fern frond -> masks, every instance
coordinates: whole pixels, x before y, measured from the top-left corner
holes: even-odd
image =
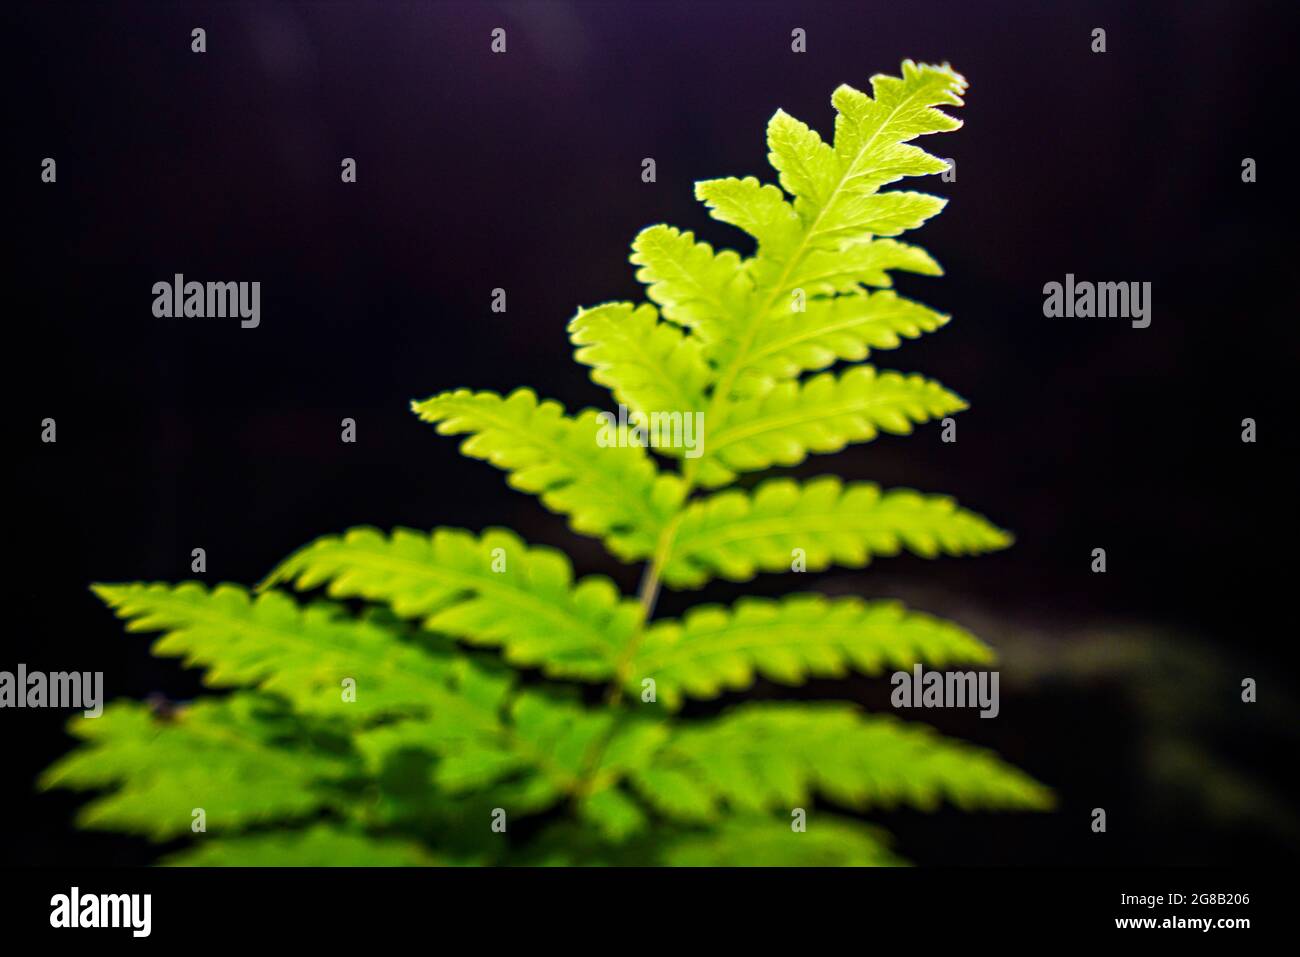
[[[994,660],[992,651],[971,634],[951,622],[905,609],[899,602],[849,598],[831,599],[815,594],[795,594],[779,600],[744,598],[731,609],[717,605],[696,606],[682,620],[657,622],[648,630],[628,669],[627,689],[634,692],[646,677],[655,680],[657,698],[672,710],[679,707],[684,697],[713,698],[725,691],[747,688],[757,674],[782,684],[798,685],[809,677],[841,677],[851,668],[866,674],[877,674],[886,668],[909,668],[919,661],[938,668],[956,661],[985,664]]]
[[[677,327],[660,321],[654,307],[647,305],[636,307],[631,303],[609,303],[579,312],[568,326],[577,361],[593,368],[592,380],[611,389],[616,400],[632,409],[648,413],[660,411],[695,412],[705,408],[705,387],[710,375],[700,342]]]
[[[840,186],[816,212],[818,237],[850,237],[861,230],[856,221],[879,188],[907,176],[929,175],[947,170],[947,163],[910,144],[918,136],[960,129],[961,122],[936,107],[962,105],[967,81],[949,67],[909,62],[902,63],[902,77],[880,74],[871,78],[873,97],[843,84],[831,96],[836,113],[834,148],[840,163]]]
[[[838,250],[813,249],[807,252],[788,274],[788,287],[801,290],[808,297],[861,291],[862,287],[890,287],[894,283],[890,270],[899,270],[921,275],[934,276],[942,275],[942,267],[921,247],[886,238],[859,242]],[[792,296],[790,302],[778,302],[773,317],[778,318],[793,311],[794,302]]]
[[[684,509],[663,578],[673,587],[698,587],[715,575],[734,581],[746,581],[759,572],[790,571],[798,548],[808,571],[821,571],[833,564],[854,568],[864,567],[873,556],[893,556],[905,548],[922,557],[975,554],[1008,547],[1012,537],[975,513],[959,508],[954,499],[902,489],[883,492],[874,483],[843,484],[830,475],[801,484],[789,479],[770,479],[750,493],[732,489],[692,503]]]
[[[865,237],[872,236],[890,237],[919,227],[927,220],[942,211],[948,200],[933,195],[914,191],[895,190],[858,197],[852,204],[843,199],[837,208],[844,220],[837,228],[822,224],[814,242],[827,245],[834,243],[859,242]]]
[[[745,311],[752,283],[736,253],[730,250],[714,251],[707,243],[696,241],[692,233],[661,224],[642,229],[634,241],[630,262],[638,267],[637,279],[646,285],[648,298],[659,305],[665,318],[691,331],[704,343],[714,342],[730,334]]]
[[[663,852],[662,862],[671,866],[730,867],[827,867],[896,866],[905,863],[890,851],[888,837],[882,830],[839,816],[818,811],[809,815],[806,832],[793,832],[789,818],[754,815],[722,819],[708,831],[690,832],[670,842]]]
[[[785,201],[780,189],[752,180],[716,180],[697,184],[697,193],[715,218],[736,225],[759,238],[758,256],[747,264],[756,286],[754,300],[759,304],[712,355],[726,398],[748,361],[755,334],[774,308],[779,312],[798,288],[808,295],[831,290],[848,291],[857,281],[854,274],[873,277],[888,267],[882,263],[849,264],[875,236],[890,236],[917,226],[943,208],[944,199],[914,192],[878,193],[880,187],[906,176],[928,175],[948,168],[946,163],[910,143],[919,136],[958,128],[962,124],[936,107],[961,105],[966,81],[948,67],[904,62],[902,78],[878,75],[872,79],[874,98],[845,85],[836,90],[832,101],[838,112],[833,149],[807,126],[783,113],[776,114],[769,129],[770,158],[783,184],[796,198],[794,207]],[[932,259],[915,257],[893,263],[898,268],[931,269]],[[864,254],[898,256],[904,251],[898,247],[882,247]]]
[[[318,824],[302,830],[279,831],[206,839],[189,848],[164,858],[161,863],[168,866],[220,867],[227,866],[264,867],[406,867],[446,865],[453,862],[432,854],[421,845],[413,841],[378,837],[325,824]]]
[[[524,388],[506,395],[458,389],[411,404],[441,434],[462,436],[461,453],[487,462],[624,561],[648,560],[636,600],[599,575],[578,579],[563,553],[529,545],[512,532],[356,528],[309,543],[275,568],[253,596],[238,586],[131,584],[94,587],[133,631],[162,631],[152,650],[202,668],[206,684],[238,691],[165,710],[123,701],[69,727],[83,742],[42,776],[41,785],[108,790],[83,809],[80,823],[173,839],[187,833],[197,807],[214,833],[165,861],[177,865],[407,865],[538,862],[705,865],[864,865],[897,863],[882,832],[825,811],[821,801],[859,810],[905,804],[928,809],[945,800],[966,808],[1047,808],[1051,792],[989,753],[888,717],[869,717],[846,704],[748,703],[703,720],[674,714],[688,698],[709,699],[764,678],[792,686],[813,677],[992,660],[992,651],[957,625],[886,602],[805,594],[691,608],[680,620],[650,621],[661,587],[697,588],[716,576],[742,582],[761,572],[865,566],[874,556],[968,554],[1006,547],[1011,536],[948,498],[836,479],[768,480],[750,491],[713,491],[748,472],[794,464],[964,409],[965,401],[931,380],[862,366],[822,372],[943,327],[949,317],[892,292],[894,273],[941,274],[927,251],[894,238],[942,210],[945,199],[885,185],[948,167],[912,141],[961,125],[939,108],[961,105],[966,81],[948,67],[903,62],[902,77],[874,76],[871,95],[843,86],[834,92],[834,141],[781,110],[767,124],[768,157],[781,186],[750,177],[703,180],[694,190],[714,219],[740,228],[757,242],[748,257],[662,223],[640,231],[629,257],[652,305],[617,301],[579,310],[568,325],[576,359],[638,419],[626,423],[592,409],[572,413]],[[646,445],[661,445],[663,415],[690,422],[694,446],[656,451],[686,460],[662,471]],[[543,816],[537,834],[488,830],[501,813]],[[652,678],[660,709],[632,703]],[[554,680],[606,682],[601,705],[589,690]],[[303,604],[277,585],[327,596]],[[790,829],[793,810],[807,811],[807,831]]]
[[[944,799],[962,808],[1044,808],[1051,805],[1051,792],[989,752],[938,735],[926,726],[901,722],[889,717],[865,717],[853,707],[831,703],[760,703],[740,705],[713,721],[685,726],[660,750],[653,765],[633,772],[631,782],[640,795],[665,815],[686,820],[713,820],[727,807],[738,814],[806,807],[816,793],[849,808],[886,807],[905,804],[930,811]]]
[[[941,210],[945,201],[925,194],[904,192],[876,193],[879,186],[905,175],[923,175],[947,168],[941,161],[937,170],[929,160],[889,150],[915,148],[898,146],[916,136],[954,127],[935,124],[932,117],[910,113],[902,100],[961,105],[960,98],[947,99],[956,82],[952,73],[939,77],[939,84],[926,89],[935,77],[925,65],[910,73],[905,65],[902,86],[911,88],[895,94],[889,89],[889,78],[876,77],[876,102],[848,87],[842,87],[833,103],[841,109],[835,146],[827,145],[815,131],[780,109],[768,125],[769,158],[785,190],[796,197],[795,207],[804,223],[814,224],[817,230],[808,241],[814,246],[825,244],[828,237],[853,238],[862,233],[889,236],[914,227]],[[891,178],[879,179],[884,158],[909,160],[890,172]],[[891,112],[894,107],[903,109],[903,115]]]
[[[562,793],[573,793],[580,785],[585,764],[594,747],[608,732],[616,717],[612,712],[590,711],[572,703],[555,700],[545,694],[526,692],[519,696],[511,710],[510,743],[512,750],[542,772]]]
[[[404,720],[367,729],[356,735],[356,745],[372,774],[379,774],[388,763],[401,756],[418,753],[428,758],[429,782],[440,792],[454,796],[469,794],[511,778],[527,778],[528,787],[521,792],[530,795],[529,807],[545,808],[555,801],[561,792],[543,777],[535,774],[536,769],[527,755],[512,748],[503,724],[496,721],[468,722],[435,718]]]
[[[613,844],[618,844],[646,831],[649,825],[649,817],[641,805],[621,788],[609,787],[583,798],[577,806],[578,814],[583,822],[591,826],[600,837]]]
[[[204,682],[213,687],[247,686],[282,695],[303,713],[343,714],[362,719],[395,712],[420,712],[429,706],[433,689],[444,686],[464,664],[453,654],[436,654],[372,619],[355,619],[344,616],[337,607],[326,604],[300,606],[286,594],[270,591],[253,598],[241,587],[224,583],[211,590],[195,581],[176,585],[158,584],[95,585],[93,591],[128,622],[129,632],[165,632],[153,645],[153,653],[162,657],[181,657],[186,665],[205,668]],[[342,691],[344,679],[354,680],[357,700],[345,702]]]
[[[571,418],[557,401],[539,401],[531,389],[517,389],[507,397],[461,389],[411,404],[421,419],[436,425],[439,434],[470,434],[460,447],[464,455],[484,460],[508,472],[511,486],[538,495],[549,510],[567,515],[575,532],[602,538],[613,553],[625,561],[649,555],[662,528],[684,495],[678,477],[660,473],[645,449],[633,446],[602,447],[598,442],[602,424],[595,411],[587,410]]]
[[[778,171],[780,184],[786,192],[795,197],[795,208],[805,222],[812,219],[835,194],[842,176],[840,159],[832,146],[824,142],[818,132],[779,108],[769,122],[767,129],[768,159],[774,169]]]
[[[737,392],[743,395],[763,395],[777,382],[798,377],[802,372],[823,369],[840,360],[856,362],[866,359],[872,350],[892,349],[899,346],[903,338],[911,339],[945,326],[950,317],[887,290],[870,294],[862,293],[808,300],[805,312],[775,317],[758,329],[754,344],[737,378]]]
[[[480,537],[462,530],[441,527],[428,534],[400,528],[386,536],[377,529],[363,527],[316,540],[289,557],[269,575],[266,584],[289,582],[304,590],[326,585],[328,594],[337,598],[360,598],[389,605],[402,618],[418,618],[430,630],[476,644],[503,647],[507,662],[526,667],[539,667],[550,676],[599,680],[610,676],[619,653],[641,622],[638,603],[621,597],[611,580],[594,575],[575,582],[569,557],[554,549],[530,546],[508,529],[489,529]]]
[[[273,700],[255,693],[239,693],[223,699],[203,699],[177,709],[171,718],[156,717],[147,704],[128,700],[113,701],[97,719],[72,719],[68,730],[86,743],[57,762],[41,775],[41,788],[116,789],[81,808],[77,822],[84,827],[125,831],[163,840],[190,833],[195,808],[203,808],[209,830],[228,831],[254,824],[298,819],[343,802],[333,786],[354,771],[353,761],[314,745],[306,731]]]
[[[360,733],[357,744],[371,767],[376,769],[398,751],[422,750],[439,759],[432,769],[433,783],[448,794],[465,794],[490,788],[498,795],[503,784],[514,784],[514,811],[531,814],[546,809],[566,795],[587,799],[613,786],[632,770],[647,765],[668,735],[667,726],[652,718],[639,718],[606,710],[594,710],[539,692],[524,690],[508,705],[508,721],[498,726],[474,728],[437,719],[402,721]],[[592,812],[599,818],[602,806]]]
[[[894,434],[909,434],[915,425],[965,409],[965,401],[937,383],[916,374],[906,376],[861,365],[838,376],[828,372],[801,382],[781,382],[761,397],[730,403],[722,421],[710,427],[704,449],[699,481],[706,487],[716,487],[734,480],[737,473],[762,470],[775,465],[792,466],[800,463],[811,453],[837,453],[849,444],[872,441],[882,430]]]
[[[801,229],[799,216],[778,188],[769,184],[762,184],[754,177],[739,178],[730,177],[696,182],[695,196],[706,204],[712,217],[740,228],[758,240],[759,257],[754,262],[761,264],[784,259],[798,243]]]

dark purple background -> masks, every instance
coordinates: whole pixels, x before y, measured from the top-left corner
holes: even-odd
[[[105,670],[111,695],[194,694],[196,675],[150,657],[85,590],[89,581],[187,578],[192,547],[207,548],[210,580],[254,581],[300,543],[352,525],[512,525],[531,540],[567,547],[581,572],[608,571],[632,590],[637,570],[622,567],[408,413],[408,400],[462,385],[503,390],[526,383],[572,407],[609,401],[572,360],[563,325],[579,305],[640,296],[626,252],[638,228],[663,220],[746,250],[745,236],[709,219],[692,197],[693,180],[750,173],[769,180],[763,126],[778,105],[830,135],[832,88],[898,68],[899,59],[948,60],[972,81],[961,131],[924,144],[958,163],[958,182],[920,184],[953,200],[944,214],[913,236],[946,266],[944,279],[907,278],[899,288],[955,316],[943,332],[876,358],[884,367],[928,373],[973,401],[951,446],[931,427],[798,468],[951,493],[1018,535],[1015,549],[977,561],[896,559],[831,584],[875,595],[910,581],[1054,634],[1117,621],[1189,636],[1235,661],[1212,691],[1230,703],[1247,673],[1276,704],[1293,681],[1293,572],[1295,417],[1284,405],[1297,359],[1292,153],[1281,148],[1294,113],[1288,4],[1124,3],[702,3],[5,5],[11,120],[4,150],[18,247],[7,293],[8,441],[18,490],[10,500],[9,634],[0,668]],[[1295,846],[1282,825],[1235,825],[1169,810],[1175,799],[1147,782],[1136,741],[1144,684],[1129,688],[1061,683],[1006,703],[999,722],[920,716],[998,749],[1060,791],[1064,809],[1051,817],[889,814],[905,853],[922,863],[1229,862],[1273,857]],[[74,795],[35,795],[32,778],[67,746],[60,713],[4,712],[5,858],[32,863],[145,862],[147,843],[71,830]],[[151,286],[178,271],[198,280],[261,280],[263,324],[153,318]],[[1083,279],[1153,282],[1153,324],[1043,318],[1041,285],[1069,272]],[[1294,760],[1294,712],[1283,723],[1261,712],[1199,732],[1243,772],[1278,785]],[[750,587],[715,587],[709,599],[816,585],[769,576]],[[1089,834],[1087,811],[1108,806],[1112,832]],[[857,681],[837,689],[874,703],[882,683]],[[58,419],[58,445],[39,444],[39,421]],[[358,159],[359,183],[339,183],[341,157]],[[43,156],[58,159],[58,185],[38,182]],[[1108,575],[1089,574],[1089,552],[1108,549]],[[509,53],[489,53],[492,27],[509,30]],[[358,420],[359,443],[339,443],[341,417]],[[1259,420],[1259,444],[1239,442],[1244,416]],[[1240,182],[1242,157],[1258,159],[1260,183]],[[1094,26],[1108,29],[1108,53],[1089,52]],[[192,27],[207,29],[208,53],[190,53]],[[808,30],[808,53],[789,52],[793,27]],[[488,310],[495,286],[509,291],[505,316]],[[644,156],[657,159],[658,183],[640,182]],[[699,597],[666,597],[669,614]]]

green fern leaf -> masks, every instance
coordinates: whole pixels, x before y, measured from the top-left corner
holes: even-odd
[[[816,227],[808,242],[816,246],[828,238],[856,238],[863,233],[887,236],[916,227],[943,208],[944,201],[936,197],[909,192],[876,193],[880,171],[878,150],[893,148],[919,134],[938,131],[928,117],[888,115],[878,92],[877,105],[848,87],[842,87],[837,106],[843,103],[840,121],[850,125],[837,131],[836,147],[825,144],[814,130],[780,110],[768,126],[769,160],[779,173],[782,186],[796,198],[795,207],[803,221]],[[944,96],[953,86],[948,76],[939,81],[945,93],[925,92],[927,67],[923,67],[914,75],[905,74],[904,86],[911,82],[912,89],[899,95],[899,101],[906,97],[930,98],[931,103],[961,104]],[[923,175],[945,169],[917,156],[912,164],[899,167],[893,179],[906,175]],[[879,107],[874,116],[859,108],[858,96]]]
[[[193,809],[203,808],[209,830],[226,831],[254,824],[299,819],[342,802],[334,786],[353,772],[353,764],[344,756],[314,746],[302,726],[270,699],[254,693],[241,693],[222,699],[203,700],[181,707],[167,720],[154,715],[147,704],[123,700],[111,703],[97,719],[72,719],[68,730],[87,744],[65,756],[42,775],[39,786],[84,789],[117,788],[86,805],[78,814],[78,823],[85,827],[126,831],[164,840],[191,832]]]
[[[592,380],[611,389],[615,398],[632,409],[649,414],[656,411],[694,412],[703,410],[705,403],[705,387],[710,375],[699,341],[671,325],[659,321],[655,308],[648,305],[637,307],[630,303],[610,303],[581,311],[568,325],[577,361],[593,368]]]
[[[959,129],[961,122],[936,107],[962,105],[967,81],[947,65],[917,64],[908,59],[902,63],[902,77],[879,74],[872,78],[872,97],[843,84],[832,94],[832,104],[838,112],[835,124],[835,150],[841,161],[846,198],[875,189],[906,176],[930,175],[947,169],[947,163],[908,143],[919,136]]]
[[[815,217],[837,191],[842,174],[840,160],[832,146],[825,143],[817,132],[779,108],[767,126],[768,157],[771,164],[779,173],[779,181],[784,190],[795,197],[795,209],[805,221]]]
[[[805,832],[793,832],[790,820],[759,815],[722,819],[711,829],[687,834],[672,841],[663,853],[663,863],[673,866],[730,867],[829,867],[896,866],[904,862],[890,851],[888,838],[881,830],[835,815],[819,812],[811,815]]]
[[[754,299],[759,303],[711,355],[725,398],[745,372],[756,333],[773,309],[782,310],[798,289],[809,295],[830,290],[848,291],[856,274],[872,277],[890,266],[868,262],[861,274],[848,262],[877,235],[891,236],[917,226],[942,209],[944,200],[916,192],[878,193],[880,187],[906,176],[928,175],[947,169],[947,164],[910,143],[919,136],[959,128],[960,122],[936,108],[961,105],[966,81],[946,66],[939,67],[904,61],[902,78],[879,75],[872,79],[874,98],[844,85],[831,98],[838,112],[833,150],[810,128],[784,113],[776,114],[769,129],[770,157],[784,184],[797,198],[791,207],[779,189],[752,180],[716,180],[697,184],[697,196],[709,205],[712,216],[740,227],[759,239],[758,255],[747,267],[756,284]],[[913,260],[921,271],[929,271],[933,261]],[[880,252],[897,257],[898,247],[881,247]],[[905,260],[896,267],[910,268]]]
[[[903,338],[914,338],[942,327],[949,321],[949,317],[884,289],[870,295],[863,293],[807,301],[805,312],[782,316],[764,324],[757,333],[754,346],[738,378],[737,391],[743,394],[762,395],[769,391],[776,382],[796,377],[803,372],[822,369],[840,360],[856,362],[866,359],[872,349],[895,349]]]
[[[781,684],[798,685],[809,677],[843,677],[851,667],[866,674],[879,674],[885,667],[908,668],[920,661],[937,668],[955,662],[987,664],[994,659],[990,649],[958,625],[924,614],[905,610],[900,603],[889,601],[865,602],[856,598],[829,599],[818,594],[790,595],[782,600],[742,599],[732,610],[718,605],[695,606],[682,620],[657,622],[647,632],[628,669],[627,689],[634,692],[647,677],[655,681],[657,698],[672,710],[680,706],[684,697],[713,698],[725,691],[745,689],[758,673]]]
[[[556,401],[539,401],[530,389],[519,389],[504,398],[492,393],[461,389],[413,403],[412,408],[423,420],[437,425],[440,434],[471,434],[460,446],[464,455],[488,461],[509,473],[511,486],[538,495],[549,510],[569,516],[572,529],[582,534],[602,537],[613,553],[626,561],[650,555],[659,534],[685,493],[678,477],[659,473],[645,449],[632,446],[601,447],[598,441],[603,424],[594,410],[570,418]]]
[[[399,721],[364,730],[354,739],[371,773],[378,774],[393,760],[402,755],[419,753],[436,762],[428,765],[430,781],[440,792],[454,796],[469,794],[509,778],[529,776],[536,770],[527,755],[511,748],[504,723],[495,716],[479,715],[484,720],[464,721],[451,714],[446,721],[439,717]],[[539,808],[548,806],[560,793],[540,776],[529,785],[546,785],[529,791]]]
[[[698,199],[706,204],[712,217],[742,229],[758,241],[759,261],[781,261],[798,245],[801,228],[799,216],[776,186],[761,184],[754,176],[741,179],[728,177],[696,183],[695,192]]]
[[[583,821],[590,824],[605,840],[617,844],[645,831],[650,823],[647,814],[635,800],[619,788],[610,787],[583,798],[578,806],[578,814]]]
[[[919,192],[898,190],[858,197],[852,204],[842,198],[836,209],[843,217],[842,224],[834,228],[822,224],[814,242],[825,244],[830,243],[860,242],[864,236],[895,236],[904,231],[917,228],[930,218],[942,211],[947,201],[939,197]]]
[[[706,243],[696,241],[693,234],[663,224],[645,228],[635,239],[630,261],[638,267],[637,278],[646,285],[648,297],[659,305],[665,318],[695,333],[701,342],[714,342],[729,335],[745,312],[752,283],[735,252],[726,249],[717,253]]]
[[[622,717],[611,711],[594,711],[540,692],[524,691],[508,706],[509,722],[474,729],[458,721],[445,721],[437,718],[403,721],[367,731],[358,736],[359,748],[372,768],[377,768],[399,751],[422,750],[439,759],[432,769],[433,782],[447,794],[466,794],[514,782],[512,811],[537,814],[569,794],[586,802],[579,807],[603,828],[611,828],[612,796],[600,796],[633,770],[647,765],[668,735],[667,727],[654,719]]]
[[[162,864],[172,866],[220,867],[226,866],[265,867],[406,867],[445,865],[450,862],[430,853],[417,842],[381,838],[322,824],[299,831],[279,831],[228,837],[214,837],[163,859]]]
[[[829,453],[840,451],[849,444],[872,441],[881,430],[895,434],[910,434],[914,425],[967,408],[966,402],[937,383],[920,376],[878,371],[863,365],[838,376],[828,372],[803,382],[781,382],[763,396],[731,404],[723,420],[711,427],[704,450],[700,482],[710,488],[731,482],[738,472],[763,470],[774,465],[793,466],[803,461],[810,452]]]
[[[270,574],[266,584],[289,582],[304,590],[326,585],[328,594],[337,598],[362,598],[388,605],[401,617],[421,619],[428,629],[476,644],[502,646],[511,664],[540,668],[552,676],[598,680],[610,677],[620,650],[639,626],[642,613],[634,601],[622,599],[612,582],[598,575],[574,582],[571,564],[565,554],[545,547],[530,547],[508,529],[490,529],[479,538],[462,530],[443,528],[428,534],[398,528],[388,537],[374,528],[355,528],[339,536],[324,536],[295,553]]]
[[[227,583],[210,590],[196,582],[176,585],[158,584],[96,585],[94,591],[138,632],[165,631],[152,648],[157,656],[182,658],[186,665],[206,668],[205,682],[212,687],[250,686],[282,695],[303,713],[343,714],[361,719],[394,712],[420,712],[428,706],[433,690],[450,679],[458,659],[446,653],[437,655],[373,620],[344,617],[337,607],[324,604],[300,606],[282,592],[265,592],[254,599],[242,588]],[[342,690],[345,679],[355,681],[356,701],[345,701]]]
[[[670,727],[656,718],[623,718],[603,739],[597,760],[593,764],[589,756],[584,772],[586,784],[580,786],[580,798],[577,807],[579,817],[593,826],[608,842],[621,843],[648,830],[650,820],[645,811],[619,784],[630,774],[653,763],[658,750],[669,737]]]
[[[823,477],[801,484],[789,479],[767,479],[750,494],[733,489],[692,503],[683,512],[664,572],[664,581],[675,587],[700,587],[714,574],[733,581],[747,581],[759,572],[789,571],[796,556],[804,558],[807,571],[821,571],[835,564],[853,568],[864,567],[873,556],[893,556],[905,548],[923,557],[976,554],[1007,547],[1012,537],[973,512],[958,508],[953,499],[901,489],[883,492],[872,483],[852,483],[844,487],[836,477]]]
[[[552,780],[559,791],[572,794],[582,785],[582,773],[595,745],[608,734],[615,720],[614,713],[589,711],[569,702],[558,702],[543,694],[526,692],[520,695],[512,710],[512,745]]]
[[[639,414],[704,415],[705,439],[690,450],[655,448],[681,464],[662,463],[595,409],[573,414],[523,388],[505,396],[459,389],[411,405],[442,434],[464,435],[461,452],[489,463],[624,561],[648,560],[635,601],[600,576],[576,579],[567,557],[498,528],[482,532],[354,529],[310,543],[276,567],[254,598],[237,586],[110,584],[95,589],[135,631],[162,631],[152,651],[203,668],[208,686],[243,689],[156,714],[144,704],[114,703],[96,721],[73,721],[81,746],[46,772],[41,785],[108,790],[82,810],[81,823],[168,838],[184,835],[201,806],[215,835],[166,860],[177,865],[298,864],[612,863],[841,865],[897,863],[882,832],[815,807],[799,834],[782,815],[824,800],[846,807],[1047,808],[1051,792],[989,753],[900,722],[829,703],[746,704],[709,719],[682,719],[682,702],[746,688],[760,676],[782,684],[915,664],[988,663],[993,653],[958,626],[887,603],[806,595],[695,608],[676,621],[651,620],[661,586],[698,587],[716,576],[743,582],[761,572],[856,567],[905,549],[927,557],[1004,548],[1011,536],[948,498],[825,477],[693,496],[769,466],[790,465],[963,409],[964,400],[925,378],[863,367],[820,372],[941,328],[949,317],[893,294],[894,274],[940,275],[940,266],[922,248],[890,238],[924,224],[946,201],[919,191],[881,187],[947,167],[912,141],[961,125],[939,108],[960,105],[966,81],[948,67],[904,63],[901,77],[875,76],[871,95],[843,86],[834,92],[834,141],[780,110],[767,126],[768,155],[781,186],[746,177],[697,182],[695,192],[714,219],[741,228],[757,242],[748,258],[663,223],[640,231],[629,257],[652,305],[617,301],[578,311],[568,325],[577,358],[620,404]],[[545,816],[538,839],[488,828],[500,813]],[[605,682],[603,701],[587,695],[568,681]],[[280,584],[332,599],[299,604]]]
[[[712,820],[726,807],[740,814],[805,806],[817,793],[845,807],[860,809],[905,804],[931,811],[944,799],[962,808],[1047,808],[1053,800],[1049,791],[989,752],[941,737],[923,725],[906,724],[889,717],[864,717],[853,707],[830,703],[763,703],[741,705],[713,721],[682,728],[660,751],[653,766],[633,772],[631,779],[639,794],[664,814],[689,820]]]
[[[890,270],[900,270],[920,275],[935,276],[942,274],[942,267],[921,247],[886,238],[854,243],[841,249],[831,250],[815,249],[807,252],[789,274],[787,283],[790,288],[801,290],[806,297],[858,292],[864,287],[890,287],[894,283]],[[794,311],[793,295],[788,303],[778,303],[773,315],[778,319]]]

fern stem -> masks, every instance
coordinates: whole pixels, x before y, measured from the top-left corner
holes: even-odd
[[[637,593],[641,608],[643,625],[652,618],[661,586],[663,563],[668,549],[664,547],[667,536],[667,530],[665,530],[651,562],[646,565]],[[666,544],[671,548],[671,539]]]
[[[662,531],[651,561],[646,565],[638,590],[638,598],[642,612],[641,624],[622,651],[616,664],[613,677],[605,697],[606,705],[615,706],[621,701],[628,669],[643,639],[656,605],[662,581],[663,570],[667,563],[676,534],[680,518],[680,513]],[[686,484],[686,494],[689,495],[692,481],[688,476]]]
[[[645,569],[638,590],[638,598],[642,612],[641,624],[624,649],[615,667],[613,678],[605,696],[605,706],[614,707],[621,703],[627,678],[627,671],[642,641],[655,608],[661,585],[663,571],[669,557],[684,508],[662,532],[651,561]],[[759,325],[772,307],[796,265],[807,252],[809,239],[828,207],[824,206],[804,233],[797,249],[787,260],[777,281],[769,291],[760,309],[751,315],[739,351],[712,391],[706,410],[706,420],[716,421],[730,399],[730,393],[739,373],[748,359]],[[589,754],[579,781],[578,790],[587,788],[612,733],[598,743]],[[683,503],[688,499],[696,484],[696,461],[691,461],[683,471],[684,488]],[[844,180],[842,176],[835,191],[842,187]]]
[[[620,654],[604,699],[607,708],[617,707],[622,700],[629,667],[645,635],[659,594],[663,571],[674,541],[681,512],[660,534],[651,562],[647,564],[638,588],[638,598],[642,611],[641,623]],[[589,746],[571,798],[576,802],[588,793],[600,761],[618,726],[614,721],[607,731]],[[687,496],[694,483],[692,475],[685,476]]]

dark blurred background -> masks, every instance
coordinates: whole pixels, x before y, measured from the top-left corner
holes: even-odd
[[[210,581],[253,582],[300,543],[352,525],[512,525],[532,541],[566,547],[580,572],[608,571],[631,591],[638,577],[409,414],[408,400],[462,385],[503,390],[526,383],[572,407],[610,402],[573,361],[563,326],[578,306],[641,295],[626,254],[637,229],[663,220],[748,252],[745,236],[709,219],[692,197],[693,180],[750,173],[769,180],[763,127],[778,106],[831,134],[830,91],[913,59],[950,62],[971,80],[962,130],[923,144],[957,163],[957,181],[918,184],[952,199],[946,212],[914,235],[948,270],[944,278],[904,277],[901,291],[955,315],[949,328],[877,358],[882,366],[930,374],[972,401],[950,446],[932,425],[910,438],[889,437],[797,468],[951,493],[1018,535],[1014,549],[978,560],[888,559],[861,573],[761,580],[662,600],[664,614],[697,600],[805,588],[903,598],[974,628],[1003,654],[1000,720],[935,711],[914,716],[994,748],[1059,791],[1055,815],[883,814],[905,854],[921,864],[1241,864],[1293,857],[1300,823],[1288,786],[1297,755],[1293,584],[1295,413],[1287,404],[1297,353],[1291,103],[1294,5],[1241,2],[969,3],[750,3],[335,3],[7,4],[3,10],[10,112],[4,154],[12,220],[5,336],[9,497],[9,632],[0,669],[103,670],[109,696],[195,695],[197,675],[150,656],[86,590],[91,581],[190,578],[190,549],[206,548]],[[146,841],[73,830],[77,795],[35,793],[34,776],[69,746],[60,711],[3,712],[4,859],[33,864],[147,863],[156,852]],[[262,282],[262,326],[244,331],[236,320],[155,320],[150,287],[178,271],[193,279]],[[1044,319],[1041,286],[1070,272],[1082,279],[1153,282],[1153,322]],[[887,707],[887,683],[860,679],[762,695],[833,694]],[[1242,677],[1259,681],[1259,704],[1240,703]],[[357,158],[358,183],[340,183],[341,158]],[[40,444],[42,418],[57,419],[58,444]],[[44,156],[57,158],[57,185],[39,181]],[[357,420],[357,444],[339,442],[342,417]],[[1090,832],[1091,808],[1107,809],[1108,833]],[[508,30],[508,54],[492,55],[489,33]],[[508,290],[508,313],[489,311],[492,288]],[[1241,443],[1242,418],[1258,420],[1258,443]],[[1107,549],[1108,573],[1089,572],[1094,547]],[[1259,182],[1241,182],[1242,158],[1258,160]],[[207,53],[190,52],[191,28],[207,30]],[[1107,53],[1090,52],[1092,28],[1107,30]],[[790,52],[793,28],[807,30],[807,54]],[[657,160],[657,183],[641,182],[642,158]]]

